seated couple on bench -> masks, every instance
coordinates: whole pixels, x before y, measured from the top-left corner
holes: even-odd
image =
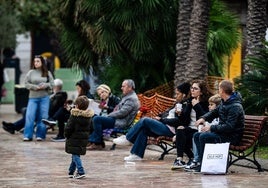
[[[180,101],[182,104],[182,109],[180,113],[176,112],[175,105],[170,111],[173,109],[174,115],[173,120],[177,120],[177,124],[171,124],[167,116],[159,121],[149,118],[143,118],[133,126],[125,136],[114,139],[114,143],[119,145],[132,143],[133,145],[129,156],[124,158],[127,161],[134,161],[143,159],[149,136],[166,136],[171,137],[176,134],[177,157],[171,169],[185,168],[188,164],[188,170],[193,171],[200,172],[201,163],[205,144],[208,143],[216,143],[229,142],[232,144],[238,144],[241,140],[244,128],[244,111],[241,102],[242,102],[240,94],[233,91],[233,85],[230,81],[224,80],[219,83],[219,94],[222,100],[219,106],[215,109],[209,112],[208,105],[208,100],[211,95],[209,92],[206,82],[199,80],[194,80],[191,85],[190,90],[190,97],[184,100]],[[205,124],[200,133],[198,132],[197,128],[199,124],[204,124],[205,121],[211,121],[216,118],[219,118],[219,123],[216,125],[211,125]],[[193,138],[197,149],[195,155],[198,161],[193,162],[194,156],[192,149],[192,142]],[[183,161],[183,153],[186,153],[189,160],[188,163]],[[176,92],[177,97],[181,92],[180,88],[183,84],[177,87]],[[192,163],[193,165],[189,168]]]

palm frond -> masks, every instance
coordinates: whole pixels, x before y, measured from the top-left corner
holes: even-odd
[[[254,70],[252,70],[241,76],[235,79],[235,82],[236,90],[240,91],[243,97],[245,110],[247,113],[254,114],[264,114],[268,107],[268,81],[267,83],[268,77],[268,59],[263,57],[267,57],[268,53],[267,46],[268,43],[265,43],[266,46],[262,49],[256,49],[260,52],[258,56],[248,56],[246,60],[249,63],[253,66],[254,66]]]

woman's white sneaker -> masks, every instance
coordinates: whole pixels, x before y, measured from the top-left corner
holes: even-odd
[[[131,154],[123,159],[126,161],[141,161],[142,159],[142,158],[134,154]]]
[[[127,140],[125,135],[123,135],[117,138],[113,139],[113,143],[117,145],[122,145],[126,146],[131,145],[131,144],[132,143]]]

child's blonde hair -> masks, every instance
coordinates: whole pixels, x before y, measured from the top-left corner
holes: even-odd
[[[221,102],[221,98],[219,94],[214,94],[216,95],[211,96],[208,101],[210,103],[215,103],[217,107]]]
[[[81,110],[86,110],[88,108],[89,104],[89,99],[84,95],[78,97],[77,98],[74,103],[76,106],[77,104],[77,108]]]

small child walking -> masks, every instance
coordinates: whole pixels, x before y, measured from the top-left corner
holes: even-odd
[[[85,96],[80,96],[75,100],[74,104],[75,106],[76,107],[71,110],[71,115],[64,130],[64,135],[66,139],[65,147],[65,151],[70,154],[72,154],[72,158],[71,163],[69,169],[69,178],[73,178],[78,179],[85,177],[85,173],[80,156],[81,155],[85,155],[86,153],[86,147],[88,143],[88,139],[90,131],[90,126],[94,112],[93,110],[88,110],[89,101],[87,97]],[[77,168],[77,172],[78,173],[74,174],[76,170]]]

